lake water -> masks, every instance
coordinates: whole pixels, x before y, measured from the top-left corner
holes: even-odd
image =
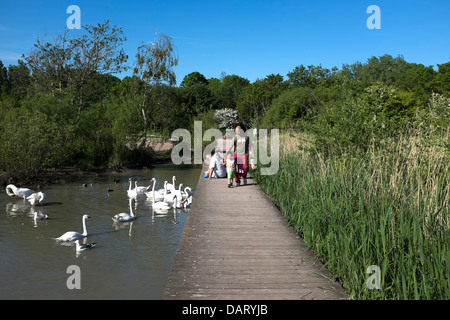
[[[0,193],[0,299],[162,299],[189,210],[183,209],[172,210],[164,215],[153,212],[151,204],[146,195],[139,195],[133,204],[136,220],[129,223],[114,223],[112,217],[119,212],[129,212],[128,177],[138,181],[139,186],[148,186],[152,177],[157,179],[156,189],[162,188],[164,180],[172,181],[172,176],[176,175],[177,185],[181,183],[192,188],[194,193],[200,174],[200,167],[183,168],[172,165],[160,165],[153,169],[138,171],[129,171],[119,174],[108,174],[101,177],[82,177],[71,179],[70,183],[49,185],[42,190],[48,196],[43,206],[32,207],[29,202],[17,197],[9,197],[3,188]],[[82,214],[88,214],[93,219],[87,221],[88,243],[97,242],[95,247],[77,254],[73,243],[58,243],[53,239],[68,231],[82,232]],[[48,219],[35,223],[32,217],[34,210],[49,215]],[[68,284],[80,284],[80,289],[68,289]],[[80,269],[75,274],[69,267],[74,265]],[[120,179],[120,183],[115,183],[113,179]],[[73,277],[80,275],[79,282]]]

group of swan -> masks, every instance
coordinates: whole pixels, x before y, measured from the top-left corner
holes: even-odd
[[[150,185],[147,187],[138,187],[136,180],[135,187],[133,190],[131,177],[129,180],[129,189],[126,191],[129,196],[129,207],[130,213],[121,213],[117,214],[112,218],[114,222],[128,222],[136,219],[132,206],[132,200],[139,194],[146,194],[152,201],[152,206],[155,211],[166,211],[172,208],[188,208],[192,202],[192,190],[188,187],[182,188],[184,184],[180,184],[177,190],[175,186],[176,177],[173,175],[172,184],[165,181],[163,189],[155,190],[156,179],[152,178],[153,185],[150,192]],[[96,243],[86,244],[80,244],[79,240],[86,238],[88,234],[86,224],[86,220],[91,220],[90,216],[86,214],[82,216],[83,232],[69,231],[54,239],[60,242],[72,242],[76,243],[76,251],[79,252],[93,247]],[[30,189],[24,188],[18,188],[11,184],[6,187],[6,191],[9,196],[18,196],[28,200],[33,205],[41,205],[46,199],[45,193],[40,192],[36,192]],[[34,221],[47,219],[49,217],[42,213],[34,212]]]
[[[39,192],[26,188],[19,188],[12,184],[10,184],[6,186],[6,193],[10,196],[18,196],[29,201],[31,205],[42,205],[44,201],[45,201],[47,197],[45,193]]]
[[[174,208],[188,207],[192,202],[192,197],[191,188],[187,187],[183,190],[182,189],[183,184],[180,184],[179,189],[174,188],[176,179],[173,175],[173,184],[170,185],[166,180],[164,189],[159,190],[155,190],[156,179],[152,178],[151,182],[153,182],[151,194],[149,191],[150,185],[147,187],[138,187],[135,181],[135,188],[131,190],[132,180],[129,178],[129,189],[126,191],[129,196],[129,207],[130,213],[120,213],[113,216],[112,219],[115,222],[127,222],[135,220],[136,217],[133,211],[132,202],[136,195],[144,193],[152,200],[152,206],[154,210],[162,211]],[[73,231],[69,231],[57,238],[53,238],[57,241],[68,241],[76,243],[76,251],[79,252],[93,247],[96,243],[86,244],[80,244],[79,240],[86,238],[88,234],[86,226],[86,220],[91,220],[90,216],[85,214],[82,218],[83,233]],[[46,217],[35,213],[35,219],[45,219]],[[173,203],[169,204],[171,199]]]
[[[148,198],[152,200],[152,207],[155,209],[164,210],[168,210],[171,208],[185,208],[189,207],[192,202],[192,190],[189,186],[184,188],[182,182],[177,190],[175,186],[176,177],[174,175],[172,178],[172,184],[168,183],[168,181],[164,182],[164,189],[155,190],[156,180],[155,178],[152,178],[153,185],[151,193],[148,191],[144,192]]]
[[[131,177],[129,180],[129,188],[126,192],[130,198],[134,198],[144,193],[152,202],[152,208],[159,210],[168,210],[172,208],[188,208],[192,202],[192,190],[189,186],[184,188],[182,182],[177,189],[175,184],[176,178],[174,175],[172,178],[172,184],[165,180],[163,189],[155,190],[156,179],[152,178],[153,185],[151,184],[146,187],[138,185],[136,180],[134,184],[134,188],[132,188],[133,184]]]

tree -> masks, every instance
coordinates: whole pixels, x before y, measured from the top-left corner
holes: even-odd
[[[214,115],[214,119],[218,124],[220,129],[233,129],[239,124],[238,115],[238,111],[234,109],[223,108],[225,109],[221,109],[215,110]]]
[[[192,86],[196,84],[204,85],[208,85],[208,81],[204,76],[204,75],[198,72],[192,72],[184,77],[183,81],[181,82],[180,87],[185,87]]]
[[[276,75],[272,74],[261,80],[258,80],[244,88],[237,100],[237,108],[244,122],[250,127],[255,127],[265,115],[271,104],[273,99],[279,96],[288,86],[287,82],[284,82],[282,76],[278,74]]]
[[[425,67],[424,65],[420,64],[410,63],[408,67],[405,72],[400,75],[396,82],[399,89],[406,90],[413,92],[416,96],[420,103],[425,106],[434,89],[434,81],[436,74],[432,66]]]
[[[8,71],[6,67],[4,66],[2,61],[0,59],[0,97],[5,93],[9,93],[10,83],[9,85]]]
[[[438,64],[438,71],[435,78],[433,82],[433,85],[438,93],[450,96],[450,62],[449,62],[442,64]]]
[[[154,41],[145,43],[138,47],[138,51],[136,55],[137,62],[134,71],[134,75],[139,77],[145,84],[144,96],[141,106],[141,111],[143,119],[143,137],[140,147],[146,144],[147,133],[150,123],[149,116],[158,102],[158,98],[155,88],[164,84],[171,86],[176,85],[176,75],[172,68],[178,65],[178,57],[173,53],[174,48],[171,37],[165,34],[158,35],[158,30],[155,34]]]
[[[30,71],[22,60],[18,60],[18,65],[9,65],[8,70],[8,76],[10,91],[13,96],[18,99],[22,99],[27,95],[30,90],[30,86],[32,82],[32,77],[31,79]]]
[[[182,107],[184,111],[187,116],[194,117],[201,113],[206,112],[215,108],[214,102],[215,102],[214,98],[208,86],[201,84],[195,84],[181,88],[180,88]]]
[[[271,105],[264,117],[262,121],[262,124],[267,127],[285,128],[294,125],[300,119],[306,116],[310,110],[318,107],[321,103],[315,94],[313,89],[308,87],[296,87],[285,91],[272,101]]]
[[[395,84],[397,80],[408,68],[408,64],[401,55],[395,58],[387,54],[378,58],[374,56],[368,59],[366,63],[356,62],[350,65],[344,65],[340,74],[342,77],[351,81],[354,80],[361,82],[366,86],[377,82],[381,82],[387,85],[391,85]]]
[[[294,68],[295,69],[287,74],[290,87],[303,86],[314,88],[320,85],[328,85],[337,69],[334,67],[332,71],[326,68],[323,68],[321,65],[317,66],[311,65],[307,67],[301,65]]]
[[[121,27],[111,26],[107,19],[105,22],[96,26],[83,25],[84,33],[70,38],[67,28],[50,42],[42,41],[38,37],[33,50],[24,58],[34,80],[42,86],[54,93],[58,92],[61,98],[63,89],[67,87],[71,87],[72,101],[77,109],[78,120],[81,116],[81,112],[86,106],[85,97],[94,94],[88,91],[87,83],[91,77],[97,74],[113,74],[122,72],[128,68],[125,64],[128,58],[121,46],[126,40]]]

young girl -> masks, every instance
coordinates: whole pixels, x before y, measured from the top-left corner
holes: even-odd
[[[231,152],[228,152],[227,155],[226,163],[226,167],[228,182],[228,187],[230,188],[233,184],[233,180],[235,173],[235,163],[233,155]]]

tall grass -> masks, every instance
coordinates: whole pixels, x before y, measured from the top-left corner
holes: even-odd
[[[311,136],[295,136],[287,134],[281,137],[280,171],[275,175],[255,175],[262,188],[278,207],[287,220],[346,290],[353,299],[450,299],[450,261],[449,198],[450,192],[449,155],[448,150],[425,143],[424,139],[414,136],[406,136],[383,142],[383,148],[372,148],[365,154],[356,158],[349,155],[332,156],[326,159],[314,151],[305,151],[303,147],[310,145]],[[366,283],[370,275],[366,269],[373,264],[381,269],[380,289],[369,289]]]

